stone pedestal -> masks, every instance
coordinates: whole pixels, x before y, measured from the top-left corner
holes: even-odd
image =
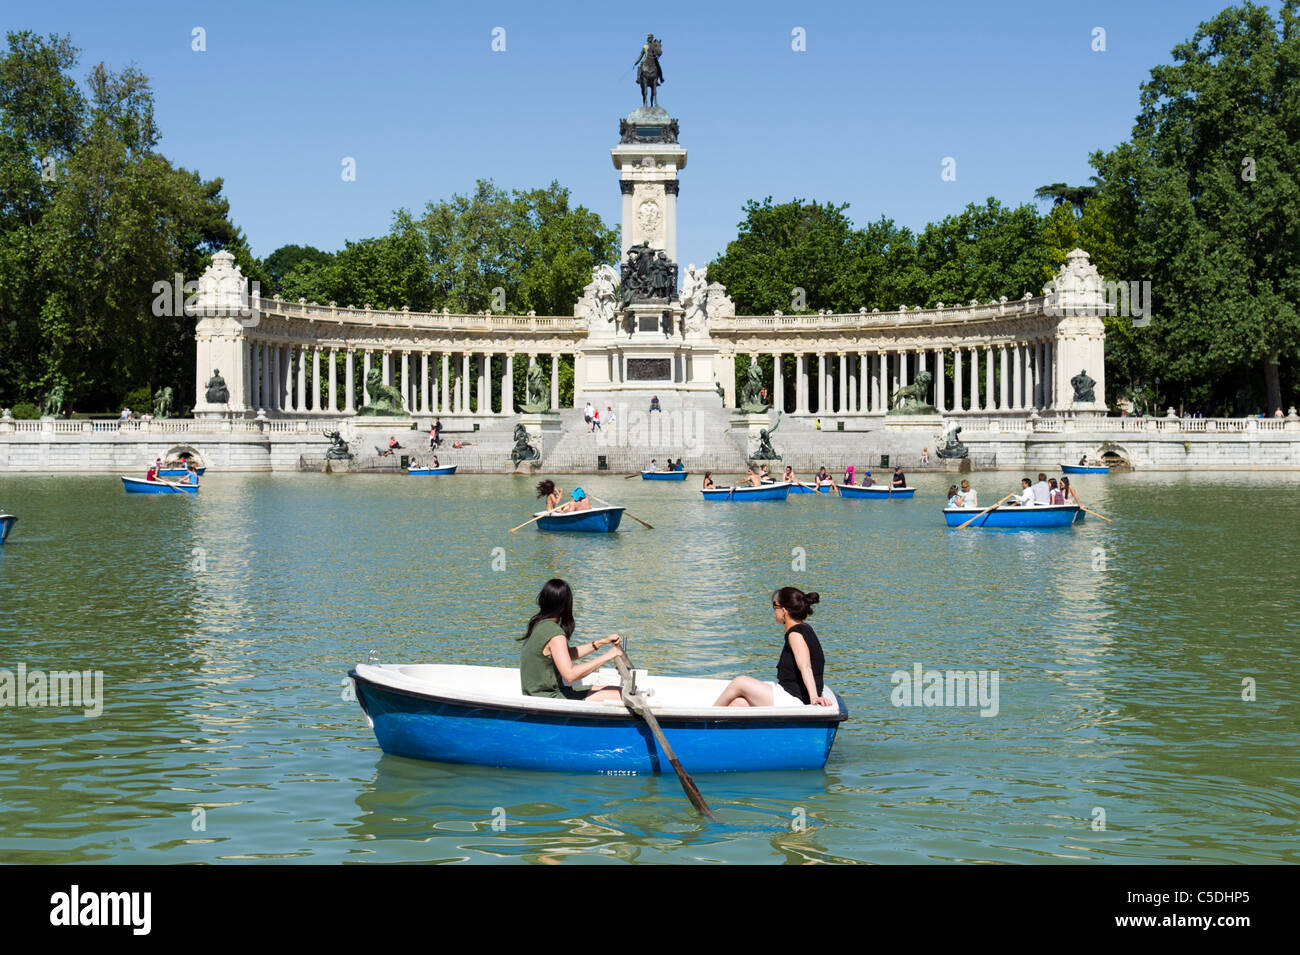
[[[658,106],[638,108],[620,122],[620,144],[611,150],[613,165],[621,172],[622,210],[621,252],[624,257],[632,246],[646,241],[653,249],[665,251],[670,261],[677,262],[676,235],[677,172],[686,166],[687,152],[677,141],[677,121]]]
[[[932,414],[887,414],[883,419],[885,428],[890,431],[902,434],[923,434],[927,437],[943,430],[943,419],[939,413]]]

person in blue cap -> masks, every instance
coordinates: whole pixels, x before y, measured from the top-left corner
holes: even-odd
[[[575,487],[571,493],[571,501],[565,505],[565,509],[569,511],[588,510],[592,507],[591,502],[586,493],[581,487]]]
[[[872,475],[870,470],[865,470],[861,484],[862,487],[868,487],[872,486],[876,483]]]

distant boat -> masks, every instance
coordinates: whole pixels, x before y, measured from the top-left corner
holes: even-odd
[[[535,522],[539,531],[583,532],[588,533],[612,533],[618,529],[625,507],[606,506],[542,516]],[[538,512],[538,517],[546,512]]]
[[[16,516],[5,514],[0,514],[0,546],[5,542],[17,520]]]
[[[1109,470],[1109,466],[1095,466],[1065,465],[1060,466],[1063,473],[1068,474],[1108,474]]]
[[[348,673],[356,687],[356,697],[384,754],[443,762],[530,770],[628,775],[674,773],[671,765],[643,724],[618,701],[593,702],[527,696],[522,694],[518,669],[459,665],[359,665]],[[692,773],[747,771],[817,770],[824,768],[840,724],[848,718],[843,700],[828,687],[824,691],[833,706],[714,707],[712,703],[727,685],[725,680],[641,675],[637,688],[654,691],[648,703],[682,765]]]
[[[814,485],[795,482],[790,487],[790,494],[816,494],[814,493],[828,494],[831,492],[832,482],[823,482],[814,486]]]
[[[1070,526],[1083,518],[1083,512],[1077,504],[1063,505],[999,505],[971,522],[970,527],[1007,528],[1046,528]],[[943,513],[948,527],[959,527],[977,515],[981,515],[981,507],[968,508],[944,508]]]
[[[156,480],[152,481],[122,476],[121,478],[126,492],[141,494],[189,494],[196,495],[200,486],[196,484],[160,481]]]
[[[757,501],[786,500],[791,490],[791,482],[780,482],[761,485],[757,487],[749,486],[724,487],[701,490],[706,501]]]
[[[913,487],[907,487],[895,488],[890,485],[883,485],[879,484],[866,487],[848,484],[836,484],[841,496],[847,498],[861,498],[886,500],[912,498],[917,490]]]
[[[662,471],[642,470],[640,473],[643,480],[672,481],[684,481],[690,473],[687,471]]]
[[[179,467],[165,467],[156,472],[159,477],[166,478],[176,478],[185,477],[189,472],[187,468]],[[201,476],[205,473],[206,467],[197,467],[196,471]]]
[[[455,464],[450,466],[430,467],[419,467],[413,466],[408,468],[408,476],[445,476],[454,474],[457,467]]]

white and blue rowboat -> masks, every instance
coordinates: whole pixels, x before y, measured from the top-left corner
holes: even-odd
[[[457,465],[449,465],[451,466],[429,467],[409,467],[407,472],[409,476],[445,476],[455,474]]]
[[[916,489],[912,487],[895,488],[889,485],[874,485],[865,487],[856,485],[844,484],[836,484],[841,496],[847,498],[859,498],[887,500],[913,498]]]
[[[620,700],[589,702],[524,696],[517,669],[455,665],[359,665],[350,672],[358,700],[384,754],[443,762],[535,770],[626,775],[674,772],[645,723],[628,712]],[[844,701],[828,687],[824,690],[835,706],[712,707],[728,681],[647,675],[638,670],[637,688],[648,692],[648,703],[679,760],[692,773],[823,769],[841,722],[848,718]],[[610,669],[588,676],[588,684],[619,685],[619,675]]]
[[[616,531],[620,523],[625,507],[606,506],[541,516],[546,512],[539,512],[534,516],[541,518],[535,523],[539,531],[552,531],[598,533],[610,533]]]
[[[816,493],[827,494],[831,493],[832,484],[829,482],[825,482],[815,485],[796,483],[792,483],[789,494],[812,494]]]
[[[690,473],[687,471],[658,471],[642,470],[640,473],[643,480],[660,481],[684,481]]]
[[[175,467],[166,467],[156,472],[159,477],[166,478],[178,478],[185,477],[189,472],[187,468]],[[206,467],[199,467],[195,469],[200,476],[204,475]]]
[[[0,546],[5,542],[17,520],[16,516],[0,513]]]
[[[197,484],[175,482],[153,481],[123,476],[121,478],[126,492],[142,494],[197,494],[199,488]]]
[[[1006,528],[1049,528],[1070,526],[1083,518],[1083,511],[1077,504],[1063,505],[1001,505],[989,511],[971,523],[969,527]],[[968,508],[944,508],[943,513],[948,527],[958,527],[982,512],[982,507]]]
[[[1063,473],[1068,474],[1108,474],[1109,470],[1109,466],[1096,466],[1064,465],[1060,466]]]
[[[743,486],[703,489],[702,493],[706,501],[757,501],[786,500],[792,488],[791,482],[780,482],[761,485],[757,487]]]

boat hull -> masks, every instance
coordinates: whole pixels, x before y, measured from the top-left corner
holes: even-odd
[[[811,485],[795,484],[791,484],[789,494],[829,494],[831,490],[831,484],[822,484],[815,487]]]
[[[408,476],[446,476],[455,474],[457,466],[454,465],[450,466],[443,466],[435,468],[417,468],[419,467],[408,468]]]
[[[122,480],[126,493],[147,494],[187,494],[196,495],[198,491],[198,485],[194,484],[170,483],[133,478],[122,476]]]
[[[790,483],[782,482],[754,487],[743,487],[712,489],[701,490],[706,501],[759,501],[786,500],[792,488]]]
[[[1108,474],[1109,470],[1109,466],[1089,466],[1067,465],[1061,465],[1062,472],[1066,474]]]
[[[16,516],[4,514],[0,514],[0,545],[4,545],[3,544],[11,532],[13,527],[17,520]]]
[[[535,523],[539,531],[596,533],[612,533],[618,529],[624,511],[624,507],[602,507],[587,510],[543,517]]]
[[[646,725],[621,707],[608,706],[601,715],[572,714],[448,699],[392,688],[366,679],[353,669],[358,701],[372,724],[379,745],[386,754],[432,761],[532,770],[627,775],[674,772]],[[821,719],[737,716],[720,707],[716,716],[689,719],[656,714],[662,729],[679,760],[692,773],[818,769],[824,768],[840,724],[846,717],[841,699],[837,708]]]
[[[1077,505],[1052,505],[1010,506],[1004,505],[993,509],[971,523],[969,527],[1006,528],[1049,528],[1070,526],[1080,518],[1083,512]],[[944,508],[943,513],[948,527],[958,527],[981,513],[982,508]]]
[[[668,472],[660,471],[640,471],[643,480],[658,481],[684,481],[688,476],[690,472],[686,471],[672,471]]]
[[[180,468],[164,468],[157,472],[160,477],[167,478],[179,478],[184,477],[189,473],[188,469]],[[199,476],[203,476],[207,468],[199,466],[196,470]]]
[[[913,497],[916,489],[911,487],[897,488],[875,485],[867,487],[853,485],[837,484],[841,497],[850,498],[877,499],[884,500],[905,499]]]

